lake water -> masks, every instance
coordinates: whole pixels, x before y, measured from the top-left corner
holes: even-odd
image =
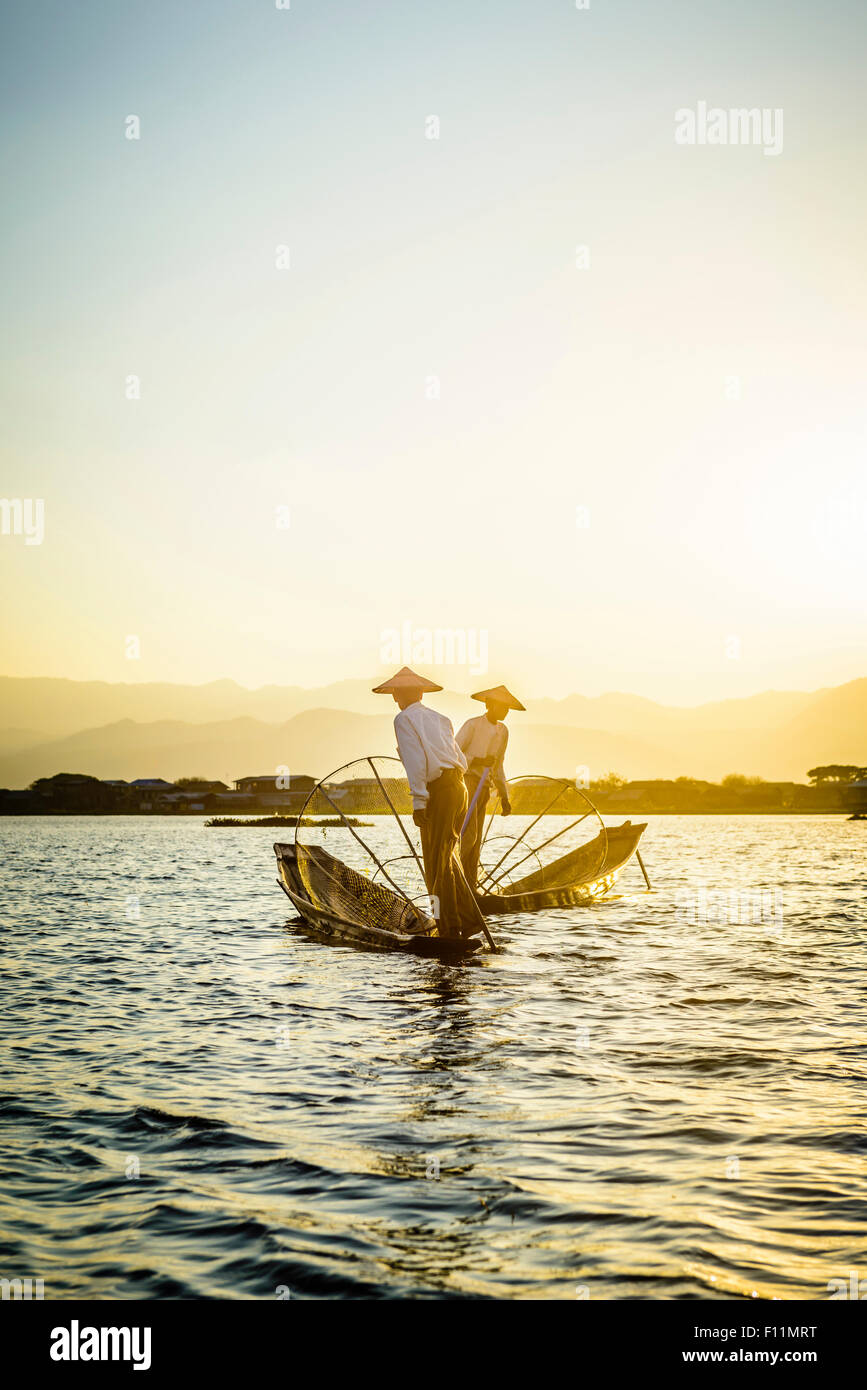
[[[25,818],[0,820],[2,921],[0,1276],[44,1278],[46,1298],[494,1297],[499,1298],[827,1298],[828,1280],[867,1275],[865,932],[867,826],[835,817],[652,817],[642,848],[655,891],[647,895],[637,865],[629,865],[615,898],[593,907],[492,921],[503,952],[456,965],[316,943],[287,923],[292,907],[276,885],[271,841],[292,831],[206,830],[198,819]],[[336,831],[327,844],[337,854],[349,835]]]

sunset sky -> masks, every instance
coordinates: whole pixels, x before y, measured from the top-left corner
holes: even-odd
[[[487,632],[489,676],[533,696],[621,689],[682,705],[775,687],[810,689],[867,675],[865,368],[864,4],[769,0],[697,7],[690,1],[590,0],[438,0],[438,4],[344,0],[206,0],[49,3],[18,6],[3,19],[2,405],[0,495],[45,500],[44,543],[0,536],[0,673],[112,680],[318,684],[383,668],[382,630],[402,627]],[[674,112],[697,105],[783,108],[784,148],[676,145]],[[449,671],[448,684],[477,688],[479,673]],[[125,138],[127,116],[140,117],[140,140]],[[141,399],[126,399],[128,377],[140,377]],[[124,654],[129,635],[140,638],[139,659]]]

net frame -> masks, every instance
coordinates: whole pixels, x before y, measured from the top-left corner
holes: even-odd
[[[590,845],[598,837],[599,849],[589,866],[585,863],[572,881],[576,884],[594,876],[601,870],[607,858],[608,834],[600,813],[591,800],[574,781],[543,776],[523,775],[508,780],[510,798],[529,784],[535,790],[547,782],[554,794],[526,827],[513,837],[503,832],[490,839],[498,797],[492,788],[488,802],[489,813],[480,848],[479,887],[483,893],[508,895],[510,887],[533,872],[527,861],[535,859],[537,867],[536,877],[540,880],[532,890],[544,891],[546,886],[564,888],[571,886],[569,882],[553,882],[559,864],[571,854]],[[567,792],[578,798],[583,813],[539,844],[534,845],[528,838],[533,830]],[[546,862],[541,859],[542,852],[589,819],[595,834]],[[512,841],[509,847],[490,868],[484,861],[485,846],[504,839]],[[524,849],[523,856],[509,862],[522,845]],[[551,881],[549,885],[544,882],[547,876]]]
[[[387,755],[367,755],[344,764],[317,782],[305,798],[294,831],[297,872],[312,905],[346,916],[355,914],[387,930],[411,933],[433,930],[436,914],[424,874],[419,832],[411,820],[411,793],[400,758]],[[596,807],[576,783],[566,779],[524,775],[509,780],[510,799],[519,804],[522,788],[544,789],[543,806],[523,829],[512,835],[504,827],[491,836],[499,801],[497,790],[489,788],[481,852],[497,843],[499,847],[479,864],[479,889],[483,895],[509,896],[510,891],[538,892],[551,888],[564,889],[597,876],[607,858],[608,832]],[[398,855],[389,845],[379,855],[349,817],[385,816],[396,821],[406,849]],[[361,866],[330,855],[322,842],[328,838],[328,829],[311,822],[324,811],[327,817],[337,817],[364,855]],[[535,844],[531,834],[562,800],[577,808],[581,813]],[[593,835],[557,854],[551,848],[590,819]],[[563,877],[564,861],[575,855],[574,877]],[[355,780],[356,794],[345,810],[340,801]],[[599,845],[590,860],[581,852],[598,838]],[[344,790],[335,798],[335,784],[342,780]],[[529,877],[532,881],[522,888],[520,883]]]
[[[330,911],[337,902],[350,912],[355,908],[386,929],[410,933],[429,932],[434,925],[431,900],[424,874],[420,841],[416,830],[415,843],[401,815],[400,805],[411,806],[411,793],[400,758],[387,755],[367,755],[344,764],[320,779],[307,795],[297,819],[294,834],[296,869],[312,904]],[[396,822],[409,852],[384,859],[379,856],[349,817],[385,816]],[[365,857],[360,866],[331,856],[311,831],[321,831],[324,840],[329,829],[313,822],[327,807],[327,815],[337,816]],[[344,793],[355,781],[368,792],[377,787],[369,804],[351,806],[348,814],[333,794],[336,784],[342,777]],[[391,874],[388,867],[398,864],[408,867],[404,875]],[[373,777],[360,778],[361,771],[369,771]]]

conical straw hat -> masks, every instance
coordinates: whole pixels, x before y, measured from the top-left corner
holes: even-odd
[[[525,707],[503,684],[499,686],[474,693],[471,698],[485,702],[494,701],[504,704],[510,709],[518,711],[525,711]]]
[[[417,689],[423,692],[432,692],[441,691],[443,687],[414,672],[409,668],[405,666],[387,680],[373,689],[373,693],[392,693],[397,690]]]

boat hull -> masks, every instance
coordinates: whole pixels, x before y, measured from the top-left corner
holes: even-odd
[[[274,847],[278,868],[278,883],[289,898],[306,927],[319,937],[338,943],[371,949],[402,952],[416,955],[449,958],[466,956],[479,949],[480,943],[477,939],[440,937],[434,934],[434,925],[431,921],[413,932],[394,930],[363,921],[331,906],[322,906],[311,901],[308,888],[300,874],[294,845],[276,843]],[[404,914],[404,906],[397,900],[395,912]],[[355,872],[341,865],[344,874],[352,876]]]
[[[608,829],[603,840],[602,834],[576,853],[586,858],[586,874],[582,877],[580,864],[575,865],[575,881],[557,882],[558,878],[570,878],[568,862],[574,856],[564,855],[546,869],[538,870],[498,893],[483,893],[478,900],[484,915],[533,912],[551,909],[589,905],[609,893],[624,869],[637,852],[641,837],[646,829],[646,823],[636,825],[626,822],[620,826]]]

